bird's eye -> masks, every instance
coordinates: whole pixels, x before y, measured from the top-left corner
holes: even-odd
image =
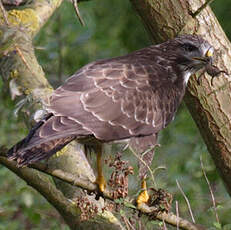
[[[189,43],[185,43],[181,45],[183,46],[181,47],[183,47],[185,51],[190,52],[197,50],[197,47]]]
[[[205,57],[212,57],[214,52],[214,48],[212,47],[210,47],[207,51],[205,55],[207,56]]]

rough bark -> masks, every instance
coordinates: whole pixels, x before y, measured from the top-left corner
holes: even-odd
[[[231,63],[231,45],[209,6],[204,9],[197,15],[197,10],[202,6],[205,1],[199,0],[168,0],[164,1],[160,0],[130,0],[141,17],[154,42],[162,42],[179,34],[189,34],[193,33],[201,35],[213,45],[216,51],[216,56],[214,63],[221,69],[225,70],[230,73],[229,63]],[[212,87],[211,82],[211,77],[206,74],[201,78],[203,79],[200,85],[197,82],[195,76],[191,77],[187,90],[185,101],[188,108],[199,129],[204,140],[217,168],[223,180],[229,194],[231,195],[231,127],[230,123],[231,115],[231,109],[230,105],[231,99],[229,78],[223,74],[216,78]]]
[[[20,11],[12,10],[8,12],[8,24],[1,16],[0,23],[0,59],[0,72],[6,84],[16,85],[17,89],[13,96],[23,95],[32,100],[34,105],[32,111],[41,107],[43,99],[49,95],[52,89],[45,77],[42,69],[37,62],[32,45],[32,40],[35,35],[49,18],[55,9],[60,5],[62,1],[54,1],[39,0],[29,8]],[[30,185],[36,189],[63,215],[65,220],[71,229],[85,229],[91,227],[91,229],[124,229],[120,222],[109,212],[99,212],[95,218],[88,221],[80,222],[80,212],[69,200],[75,198],[77,189],[70,185],[70,186],[60,181],[56,181],[56,187],[50,182],[45,175],[31,169],[18,169],[3,157],[0,157],[0,162],[9,168],[26,181],[31,181]],[[195,19],[191,16],[193,11],[190,6],[190,1],[160,1],[148,0],[141,1],[135,0],[131,0],[143,19],[147,28],[155,42],[163,41],[180,33],[195,32],[206,34],[207,30],[203,29],[198,18],[204,18],[200,15]],[[54,158],[49,162],[49,170],[56,169],[61,169],[78,177],[84,177],[91,181],[95,181],[95,177],[86,159],[80,146],[75,143],[64,149],[60,157]],[[196,101],[201,109],[206,108],[206,112],[210,108],[207,103],[209,98],[207,94],[212,92],[211,86],[207,78],[203,80],[203,85],[198,87],[194,81],[190,83],[190,95],[188,100]],[[182,229],[201,229],[187,222],[182,225]],[[103,207],[100,201],[90,200],[99,207]],[[167,219],[169,214],[164,214],[159,219]],[[225,85],[226,79],[225,77],[219,85]],[[176,225],[176,219],[175,215],[171,224]],[[199,8],[201,1],[191,1],[196,3]],[[205,115],[204,118],[210,128],[209,121]],[[214,95],[221,92],[221,90],[215,90]],[[207,14],[210,13],[210,17],[215,17],[206,9]],[[190,105],[194,110],[199,108]],[[218,43],[213,46],[218,48]],[[228,44],[223,43],[223,48]],[[46,182],[49,189],[46,189]],[[219,82],[215,82],[216,87]],[[205,134],[210,133],[207,130]],[[206,23],[202,25],[206,27]],[[211,108],[215,105],[211,104]],[[31,116],[31,112],[27,115]]]

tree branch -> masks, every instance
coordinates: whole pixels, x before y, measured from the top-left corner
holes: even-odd
[[[42,184],[41,189],[40,187],[39,180],[37,180],[36,175],[38,174],[37,170],[41,172],[54,177],[74,186],[76,186],[89,192],[98,192],[96,184],[86,180],[82,179],[62,170],[58,169],[51,170],[44,164],[38,163],[40,164],[34,164],[30,165],[30,169],[26,167],[24,168],[17,168],[16,162],[12,161],[8,161],[5,156],[6,156],[6,151],[0,151],[0,163],[4,165],[24,180],[31,186],[41,193],[51,204],[56,204],[56,208],[61,211],[66,198],[64,196],[64,201],[57,199],[55,194],[59,194],[56,192],[60,192],[55,188],[52,188],[53,184],[51,187],[54,191],[50,199],[50,191],[46,191],[46,185],[49,189],[51,185]],[[205,227],[198,225],[192,223],[182,218],[176,216],[175,214],[171,213],[162,212],[158,212],[155,216],[156,219],[163,221],[171,225],[176,226],[178,225],[181,229],[192,230],[204,230]],[[146,215],[154,213],[158,210],[158,207],[150,207],[144,204],[140,204],[139,208],[134,206],[132,203],[127,201],[133,200],[128,196],[126,199],[126,206],[136,210]],[[104,199],[114,200],[114,199],[110,190],[106,189],[103,193]],[[66,215],[70,216],[72,213],[73,204],[71,205],[69,201],[68,207],[64,210]],[[39,173],[39,177],[44,174]],[[31,180],[34,176],[36,179]]]
[[[189,0],[185,1],[179,0],[171,0],[167,1],[155,0],[146,0],[142,1],[136,0],[130,0],[143,20],[144,23],[154,42],[162,42],[168,39],[184,33],[189,34],[200,34],[215,48],[217,57],[214,61],[218,67],[227,71],[231,62],[231,45],[209,6],[205,5],[203,0]],[[228,192],[231,196],[231,136],[230,121],[231,113],[230,106],[231,94],[230,96],[231,86],[229,78],[224,73],[216,78],[213,85],[211,85],[211,77],[204,73],[202,82],[199,86],[195,78],[191,76],[187,89],[185,100],[187,106],[200,131],[209,151],[220,174],[226,186]],[[198,12],[198,8],[200,13],[199,17],[191,17],[192,12]],[[206,4],[211,1],[208,0]]]
[[[0,21],[2,35],[6,37],[0,36],[1,49],[0,73],[6,82],[13,80],[17,81],[20,91],[25,95],[30,95],[35,102],[35,108],[40,107],[38,101],[41,101],[53,90],[47,81],[41,68],[37,62],[34,52],[31,40],[49,18],[62,1],[55,1],[37,0],[32,8],[19,11],[15,10],[8,11],[8,20],[11,26],[7,26],[3,20]],[[133,0],[134,4],[142,16],[143,19],[147,21],[147,27],[153,36],[154,41],[161,41],[174,36],[183,31],[188,32],[193,31],[198,32],[198,22],[184,11],[189,7],[185,2],[179,0],[179,5],[177,9],[170,7],[175,16],[171,18],[172,15],[165,12],[159,12],[158,6],[162,4],[162,8],[169,12],[168,5],[164,5],[164,1],[145,0],[143,1]],[[49,171],[47,172],[56,177],[63,180],[66,178],[68,183],[77,185],[81,174],[89,178],[95,178],[84,156],[79,153],[79,149],[68,147],[64,152],[65,156],[49,161]],[[28,168],[18,169],[14,163],[7,161],[5,157],[0,157],[0,162],[7,167],[26,180],[32,186],[37,189],[38,184],[34,183],[31,179],[36,180],[43,174],[33,174],[39,173]],[[157,215],[157,218],[177,226],[177,222],[182,229],[204,229],[186,221],[179,221],[174,214],[163,214]],[[227,153],[219,151],[221,147],[211,132],[217,130],[213,128],[213,121],[210,125],[209,135],[213,138],[207,138],[208,133],[205,134],[212,151],[217,151],[215,159],[220,157],[218,166],[222,167],[221,158],[219,154],[227,158]],[[87,184],[82,180],[78,185],[86,188],[88,186],[95,190],[95,186],[91,181]],[[69,227],[74,220],[75,216],[75,212],[66,210],[68,216],[70,213]],[[67,195],[62,203],[59,199],[57,202],[57,209],[66,203],[68,208],[71,208],[67,202]],[[149,207],[141,207],[140,211],[144,213],[150,213],[154,211]],[[118,228],[123,229],[118,221],[115,225],[111,223],[109,219],[107,219],[110,224],[109,228]],[[50,197],[42,186],[41,193],[53,202],[54,197]],[[202,99],[198,99],[204,108],[203,104],[204,96],[208,97],[208,92],[201,94]],[[194,97],[198,92],[191,86],[191,96]],[[67,187],[66,183],[62,183],[62,192]],[[51,187],[49,191],[57,192],[55,187]],[[207,89],[212,90],[205,78]],[[46,178],[42,178],[43,185],[45,185]],[[35,179],[24,174],[32,174]],[[156,12],[158,12],[158,17],[154,19]],[[226,137],[229,144],[231,139]],[[76,163],[81,162],[85,161],[82,165]],[[225,81],[221,83],[227,84],[229,82]],[[230,166],[224,168],[230,170]],[[231,175],[227,181],[230,182]],[[215,142],[216,144],[211,143],[211,140]],[[222,121],[222,126],[226,123]],[[46,182],[46,186],[51,185]],[[69,187],[74,191],[74,187]],[[164,13],[162,18],[159,16]],[[188,4],[192,1],[186,1]],[[154,6],[158,8],[153,10]],[[197,112],[193,114],[202,114]],[[207,26],[213,27],[212,24]],[[219,95],[215,98],[218,100]],[[158,33],[158,37],[154,36]],[[214,104],[210,102],[212,107]],[[216,117],[212,117],[217,121]],[[211,12],[206,13],[211,15]]]
[[[61,0],[53,0],[49,1],[43,0],[38,0],[27,8],[20,10],[15,9],[8,11],[8,16],[9,26],[4,22],[3,17],[0,17],[0,73],[3,79],[6,88],[14,82],[20,95],[24,95],[27,100],[23,99],[24,109],[23,117],[25,117],[25,122],[31,121],[31,117],[37,109],[41,109],[43,100],[51,94],[52,88],[46,78],[44,73],[35,56],[32,43],[32,39],[61,3]],[[62,156],[54,158],[48,162],[48,169],[61,169],[79,177],[84,177],[94,181],[95,177],[93,172],[82,150],[82,146],[76,143],[72,143],[61,151]],[[87,220],[80,223],[80,212],[74,213],[77,215],[68,215],[68,213],[63,214],[61,209],[57,209],[64,218],[67,223],[72,229],[83,228],[87,228],[86,226],[94,224],[95,228],[101,229],[102,225],[106,229],[124,229],[119,220],[108,211],[103,213],[99,211],[97,214],[97,220]],[[76,188],[65,183],[55,180],[57,190],[61,190],[66,199],[72,200],[76,198],[78,192]],[[14,172],[20,176],[24,175],[21,171],[29,173],[28,168],[26,170],[14,168]],[[1,157],[1,163],[13,170],[13,164],[8,165]],[[102,207],[101,201],[92,201],[96,207]],[[42,188],[41,192],[48,200],[50,190],[44,193]],[[36,190],[39,185],[34,184]],[[53,207],[58,208],[57,203]],[[26,101],[29,105],[25,104]],[[0,16],[2,12],[0,10]]]
[[[67,224],[71,227],[72,227],[73,223],[71,225],[70,219],[74,220],[74,218],[79,221],[78,216],[78,211],[77,207],[76,207],[63,195],[61,191],[59,191],[47,176],[41,173],[36,170],[25,167],[20,169],[16,167],[15,162],[8,161],[5,157],[0,157],[0,163],[5,166],[13,172],[22,179],[29,185],[35,189],[52,205],[56,208],[65,220]]]

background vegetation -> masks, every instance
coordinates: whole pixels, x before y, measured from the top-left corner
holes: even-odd
[[[53,86],[58,86],[69,76],[82,66],[97,59],[106,58],[122,55],[151,44],[150,40],[143,26],[131,7],[129,1],[119,0],[92,0],[80,4],[80,10],[83,18],[86,23],[86,27],[81,27],[70,3],[64,2],[61,7],[54,15],[49,22],[38,35],[34,43],[39,61]],[[191,219],[183,197],[176,185],[176,179],[179,181],[190,201],[196,221],[211,228],[219,228],[215,217],[209,190],[200,166],[200,156],[202,156],[206,171],[215,195],[220,222],[226,230],[231,229],[230,219],[231,201],[222,183],[197,129],[184,105],[182,105],[174,122],[167,127],[161,134],[160,139],[161,146],[156,153],[154,158],[153,167],[165,166],[167,170],[158,170],[156,176],[156,182],[159,187],[166,189],[174,194],[174,205],[176,200],[179,202],[180,216]],[[56,211],[35,191],[29,187],[20,179],[7,169],[0,165],[0,230],[33,229],[68,229]],[[25,135],[27,129],[14,114],[14,107],[11,99],[6,96],[0,79],[0,144],[9,147]],[[228,0],[220,0],[210,4],[214,11],[227,35],[231,40],[231,23],[230,18],[231,6]],[[136,188],[136,184],[134,178],[131,178],[131,188]],[[134,158],[134,156],[125,156],[125,158]]]

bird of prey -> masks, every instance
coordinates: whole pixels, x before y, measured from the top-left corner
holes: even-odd
[[[103,142],[111,142],[121,140],[130,139],[132,144],[140,151],[149,148],[150,145],[155,145],[158,133],[172,121],[185,93],[186,86],[191,75],[196,73],[199,69],[206,69],[208,65],[212,65],[212,59],[214,48],[205,40],[201,36],[195,35],[182,35],[158,45],[153,45],[123,56],[93,62],[83,67],[72,76],[61,86],[55,90],[46,102],[46,109],[49,114],[45,117],[33,127],[28,136],[11,148],[8,153],[10,159],[17,160],[17,166],[25,166],[49,157],[61,149],[70,142],[75,139],[94,148],[100,159],[102,149]],[[97,181],[100,191],[104,191],[105,183],[101,169],[98,169],[98,176]],[[151,153],[144,159],[149,165],[152,157]],[[98,160],[98,166],[101,166]]]

